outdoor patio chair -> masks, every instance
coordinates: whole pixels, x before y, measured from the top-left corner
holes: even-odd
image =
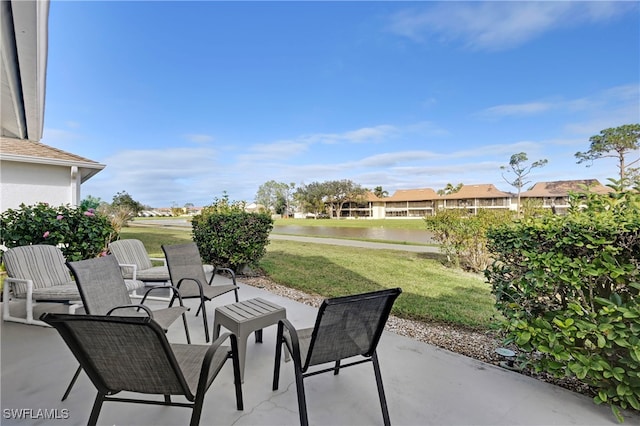
[[[76,284],[73,280],[65,264],[66,261],[62,252],[58,247],[51,245],[29,245],[9,249],[2,255],[8,276],[5,280],[3,291],[3,320],[37,325],[48,326],[33,317],[34,305],[41,302],[52,303],[62,303],[68,305],[69,312],[72,313],[80,306],[79,302],[81,298]],[[12,316],[10,312],[10,305],[13,300],[24,300],[26,308],[26,318]],[[133,291],[144,286],[142,282],[131,280],[126,280],[127,291]]]
[[[150,316],[165,332],[178,318],[182,317],[187,343],[191,343],[185,312],[189,310],[184,304],[178,290],[172,286],[170,288],[178,298],[180,306],[151,310],[143,305],[149,293],[158,288],[151,288],[145,293],[140,304],[132,304],[131,298],[125,286],[119,266],[114,256],[108,254],[107,256],[74,262],[66,262],[75,278],[86,314],[95,315],[105,315],[115,308],[125,309],[118,314],[132,316]],[[82,368],[79,367],[67,388],[62,399],[64,401],[73,387]]]
[[[120,240],[112,241],[108,246],[110,253],[114,255],[121,267],[124,278],[134,278],[146,282],[166,282],[170,279],[168,270],[163,258],[150,258],[142,242],[136,239],[122,239]],[[152,261],[162,261],[164,265],[154,266]]]
[[[300,419],[301,425],[308,425],[308,419],[303,379],[315,375],[332,371],[336,376],[340,369],[372,361],[382,411],[384,424],[390,426],[390,421],[376,349],[393,304],[403,290],[396,288],[355,295],[325,299],[319,309],[314,327],[297,331],[287,319],[280,320],[278,324],[273,384],[273,391],[278,390],[281,359],[282,345],[285,345],[293,357]],[[333,367],[310,371],[310,367],[326,363],[335,363]],[[340,361],[360,355],[365,358],[353,360],[343,366]]]
[[[162,245],[169,271],[171,280],[174,286],[178,288],[183,299],[192,298],[200,298],[200,304],[196,316],[202,311],[205,333],[206,342],[210,342],[208,323],[205,306],[206,302],[231,291],[235,292],[235,301],[238,302],[238,288],[235,278],[235,274],[231,269],[225,268],[218,268],[218,270],[225,270],[231,274],[232,284],[212,285],[216,270],[212,274],[210,280],[207,281],[198,247],[195,243],[185,243],[187,244],[170,245],[166,246]],[[170,307],[175,302],[176,296],[174,293],[170,303]]]
[[[141,240],[135,239],[122,239],[111,242],[108,247],[111,254],[115,256],[121,266],[124,279],[135,279],[140,280],[149,285],[156,283],[162,286],[166,285],[170,280],[169,272],[164,258],[151,257],[150,258]],[[204,274],[215,273],[217,269],[213,265],[203,264]],[[168,301],[171,299],[163,296],[152,296],[150,300]],[[162,265],[154,266],[151,261],[162,262]]]
[[[227,360],[232,358],[237,409],[243,411],[243,404],[236,337],[227,332],[210,345],[170,344],[161,326],[152,317],[132,317],[58,314],[45,314],[40,319],[56,328],[98,391],[88,422],[90,426],[96,424],[104,401],[187,407],[192,409],[190,425],[199,425],[205,394]],[[138,398],[126,398],[114,396],[122,391],[159,395],[164,395],[164,401]],[[189,402],[175,402],[170,399],[172,395],[183,395]],[[230,337],[231,347],[220,345]]]

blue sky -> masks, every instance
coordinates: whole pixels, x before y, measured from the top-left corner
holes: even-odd
[[[449,183],[492,183],[504,191],[514,190],[503,180],[501,168],[514,153],[526,152],[531,162],[545,158],[549,165],[531,172],[531,182],[593,178],[603,181],[618,174],[615,160],[599,160],[589,168],[576,164],[575,153],[589,149],[589,138],[606,128],[640,122],[640,8],[638,2],[128,2],[52,1],[50,9],[48,65],[44,136],[42,142],[107,165],[105,169],[82,186],[82,193],[109,201],[123,189],[139,202],[155,207],[209,204],[225,192],[234,200],[252,201],[259,186],[270,180],[298,185],[318,181],[349,179],[369,189],[380,185],[391,194],[396,190],[429,187],[437,190]]]

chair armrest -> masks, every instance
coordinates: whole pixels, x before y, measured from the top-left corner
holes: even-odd
[[[172,285],[167,285],[169,286],[156,287],[152,287],[147,290],[142,298],[141,303],[143,305],[145,301],[148,296],[152,291],[159,290],[163,290],[170,289],[177,297],[179,301],[179,306],[184,306],[182,297],[178,288]],[[188,311],[191,308],[187,308]],[[202,289],[201,292],[202,294]]]
[[[166,258],[150,257],[149,259],[152,261],[159,261],[163,263],[163,266],[166,266]]]
[[[212,285],[214,279],[217,272],[220,271],[228,272],[230,274],[233,284],[237,286],[236,279],[236,275],[234,271],[232,269],[228,268],[214,266],[214,269],[210,279],[208,283],[210,285]]]
[[[137,308],[138,310],[142,309],[147,313],[149,317],[153,319],[153,314],[151,310],[147,307],[143,305],[139,304],[130,304],[128,305],[123,305],[115,307],[108,311],[106,315],[108,316],[112,314],[115,310],[121,309],[132,308]]]
[[[179,289],[182,284],[183,281],[191,281],[195,282],[198,286],[200,294],[200,298],[204,296],[203,286],[201,282],[197,279],[193,278],[182,278],[177,284],[177,288]]]
[[[119,266],[121,269],[124,277],[124,271],[122,271],[126,268],[132,268],[132,278],[130,279],[136,280],[137,278],[137,265],[135,264],[119,264]]]
[[[8,290],[13,290],[15,297],[15,290],[14,288],[16,284],[26,284],[26,289],[25,293],[28,299],[32,298],[33,286],[33,281],[29,279],[22,279],[18,278],[6,277],[4,281],[5,288],[6,286]]]
[[[302,364],[304,360],[301,360],[300,348],[298,335],[296,329],[287,318],[279,320],[278,324],[277,339],[277,344],[282,344],[279,342],[282,342],[285,328],[289,333],[292,347],[287,349],[291,352],[294,362],[298,365],[301,370],[302,368]]]

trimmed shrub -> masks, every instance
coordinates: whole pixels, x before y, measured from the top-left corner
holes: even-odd
[[[229,202],[226,197],[222,199],[216,199],[213,204],[204,208],[201,213],[192,218],[192,236],[200,251],[203,261],[217,266],[230,268],[237,273],[241,273],[244,266],[256,266],[266,252],[266,247],[269,242],[269,234],[273,227],[273,219],[266,213],[249,213],[244,210],[244,202]]]
[[[28,206],[22,203],[19,209],[8,209],[0,215],[0,223],[2,231],[0,238],[3,244],[8,248],[27,245],[40,244],[54,245],[59,247],[68,261],[76,261],[96,257],[106,250],[108,243],[117,237],[108,217],[98,213],[91,209],[85,210],[67,205],[55,207],[49,206],[46,202]]]
[[[428,231],[432,232],[434,240],[440,243],[440,249],[447,257],[448,262],[458,267],[475,272],[482,272],[490,264],[491,260],[486,246],[487,242],[486,233],[489,227],[512,221],[512,211],[480,209],[476,214],[470,214],[461,209],[440,209],[435,216],[426,216],[424,220]]]
[[[610,404],[616,417],[622,421],[619,408],[640,410],[640,308],[638,296],[640,289],[640,193],[619,191],[609,196],[590,194],[572,195],[568,216],[545,216],[526,219],[490,230],[488,234],[490,250],[496,261],[484,272],[496,298],[496,306],[506,318],[504,326],[509,341],[513,341],[526,355],[522,363],[537,372],[544,371],[558,377],[574,376],[591,386],[597,394],[594,402]]]

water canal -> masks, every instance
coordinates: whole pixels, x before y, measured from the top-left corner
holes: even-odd
[[[272,234],[305,236],[316,237],[371,240],[387,241],[400,243],[427,244],[437,244],[432,238],[431,232],[424,230],[391,229],[380,227],[354,228],[345,227],[288,225],[276,225],[273,229]],[[153,219],[136,222],[137,225],[188,227],[191,226],[190,222],[183,218],[171,218],[169,219]]]

